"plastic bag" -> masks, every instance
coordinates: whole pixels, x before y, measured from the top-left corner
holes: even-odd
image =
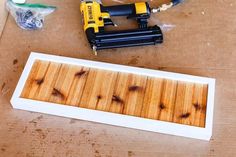
[[[14,3],[23,4],[27,1],[25,0],[12,0]]]
[[[10,0],[8,0],[6,3],[6,7],[10,13],[14,18],[18,26],[23,29],[28,30],[35,30],[40,29],[43,27],[44,23],[44,17],[50,14],[55,11],[56,7],[52,6],[48,6],[40,4],[27,4],[29,3],[21,4],[17,4],[13,2]]]

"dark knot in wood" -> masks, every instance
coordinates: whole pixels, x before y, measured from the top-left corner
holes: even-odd
[[[75,77],[80,77],[86,74],[86,71],[82,70],[78,72],[75,74]]]
[[[132,86],[131,86],[127,89],[130,91],[137,91],[143,89],[141,87],[134,85]]]
[[[65,97],[64,94],[57,89],[55,88],[53,88],[52,95],[56,97],[58,97],[62,99],[66,98]]]
[[[163,104],[165,103],[160,103],[159,108],[162,110],[166,108],[167,107]]]
[[[40,78],[42,79],[35,79],[35,81],[37,85],[41,85],[44,81],[44,78]]]
[[[115,95],[112,96],[112,101],[116,101],[115,102],[123,104],[124,102],[119,96]]]
[[[180,118],[184,119],[188,118],[191,114],[188,112],[189,113],[185,113],[181,115],[180,114]]]
[[[200,110],[201,108],[200,104],[196,103],[193,104],[193,105],[196,110]]]
[[[99,95],[97,97],[98,100],[102,99],[102,97],[103,96]]]

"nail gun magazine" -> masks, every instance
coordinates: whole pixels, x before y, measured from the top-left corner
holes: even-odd
[[[82,15],[83,21],[83,25],[85,33],[92,49],[95,54],[97,54],[97,50],[116,48],[128,47],[148,45],[154,45],[163,43],[163,33],[159,25],[149,26],[148,21],[153,13],[157,13],[163,11],[165,11],[183,2],[183,0],[172,0],[165,4],[152,8],[148,2],[140,2],[125,4],[111,6],[107,6],[101,3],[101,1],[95,0],[82,0],[80,6],[80,10]],[[105,27],[109,25],[117,27],[117,26],[110,18],[114,16],[124,16],[128,19],[137,21],[137,28],[126,30],[119,30],[107,31]]]

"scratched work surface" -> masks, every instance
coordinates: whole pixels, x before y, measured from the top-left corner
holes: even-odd
[[[90,109],[116,113],[139,117],[176,123],[201,127],[205,126],[207,94],[207,85],[187,82],[176,81],[167,79],[150,77],[133,74],[83,67],[73,65],[57,63],[39,60],[36,60],[29,75],[21,95],[22,98],[37,100],[41,101],[73,106]]]
[[[58,8],[56,12],[46,18],[43,30],[37,31],[24,31],[17,27],[12,17],[8,16],[0,42],[0,156],[7,157],[50,157],[54,155],[58,157],[95,157],[142,157],[171,156],[175,157],[204,156],[235,156],[236,152],[236,54],[236,0],[185,0],[184,4],[163,13],[153,15],[149,25],[160,22],[177,26],[169,31],[164,33],[165,39],[162,45],[151,46],[135,48],[115,49],[102,51],[98,56],[92,55],[81,26],[79,7],[79,0],[27,0],[35,2],[43,2],[47,4],[56,5]],[[196,75],[216,78],[216,87],[213,136],[210,142],[203,141],[148,132],[70,119],[17,110],[13,110],[10,104],[10,99],[28,57],[31,51],[48,53],[66,56],[128,65]],[[121,27],[132,27],[126,19],[115,21]],[[119,4],[109,0],[105,0],[103,4]]]

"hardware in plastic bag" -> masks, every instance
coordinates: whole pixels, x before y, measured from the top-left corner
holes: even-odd
[[[50,14],[57,8],[53,6],[48,6],[40,4],[27,4],[29,3],[21,4],[17,4],[13,2],[10,0],[8,0],[6,3],[7,8],[10,13],[14,18],[18,26],[23,29],[28,30],[35,30],[40,29],[43,27],[44,23],[44,17]]]

